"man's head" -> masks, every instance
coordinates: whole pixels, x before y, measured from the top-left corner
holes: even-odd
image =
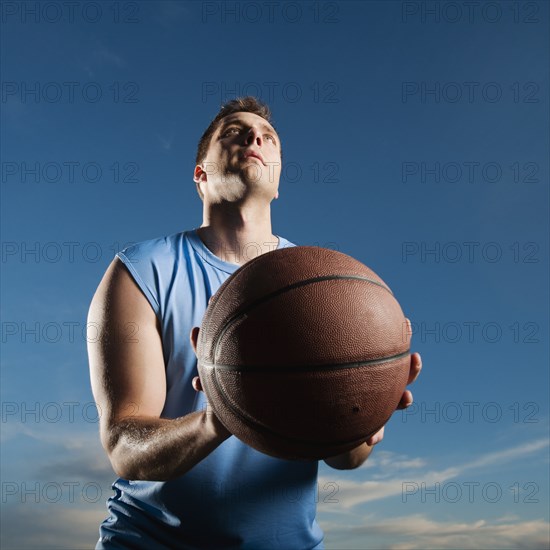
[[[245,197],[248,192],[259,193],[270,201],[278,196],[277,192],[281,170],[282,151],[279,137],[271,122],[271,112],[267,105],[253,97],[245,97],[232,100],[223,105],[202,136],[198,145],[194,178],[199,194],[203,201],[205,190],[212,202],[219,202],[223,200],[235,201]]]

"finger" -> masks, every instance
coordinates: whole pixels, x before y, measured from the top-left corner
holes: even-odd
[[[404,409],[410,406],[413,402],[413,397],[412,393],[408,390],[405,390],[398,405],[397,404],[396,410]]]
[[[199,331],[199,327],[193,327],[190,332],[190,341],[192,346],[195,353],[196,355],[197,349],[197,344]]]
[[[411,363],[407,385],[412,384],[418,377],[422,369],[422,362],[420,354],[416,352],[411,355]]]
[[[192,385],[196,392],[197,391],[203,391],[202,385],[199,377],[197,376],[192,379]]]
[[[383,440],[384,434],[384,428],[383,426],[380,430],[371,436],[366,440],[367,445],[372,446],[376,445],[378,443]]]
[[[407,333],[408,341],[410,342],[412,335],[412,330],[411,321],[407,318],[406,317]]]

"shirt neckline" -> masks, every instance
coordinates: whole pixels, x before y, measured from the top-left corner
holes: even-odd
[[[232,273],[243,266],[233,263],[224,261],[213,253],[202,241],[197,232],[197,228],[191,229],[193,230],[187,231],[187,235],[193,248],[197,251],[203,260],[223,271],[228,273]],[[276,249],[282,248],[283,240],[279,235],[275,234],[278,240],[278,243]]]

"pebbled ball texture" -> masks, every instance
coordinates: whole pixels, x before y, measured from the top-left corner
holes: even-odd
[[[398,404],[407,382],[410,362],[410,338],[402,310],[388,287],[372,270],[348,255],[321,247],[299,246],[275,250],[247,262],[225,281],[211,300],[202,322],[197,349],[199,377],[214,413],[231,433],[255,449],[275,457],[287,459],[319,460],[351,450],[381,428],[389,419]]]

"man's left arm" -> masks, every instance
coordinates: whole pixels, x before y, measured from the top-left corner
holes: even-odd
[[[362,465],[367,459],[371,453],[375,445],[383,439],[384,435],[384,426],[380,430],[371,436],[363,443],[357,447],[345,453],[324,459],[325,463],[333,468],[341,470],[354,469]],[[421,371],[422,365],[421,358],[419,353],[413,353],[411,356],[411,363],[407,385],[412,384],[416,379]],[[404,409],[411,405],[413,401],[412,393],[408,390],[405,390],[399,403],[395,410]]]

